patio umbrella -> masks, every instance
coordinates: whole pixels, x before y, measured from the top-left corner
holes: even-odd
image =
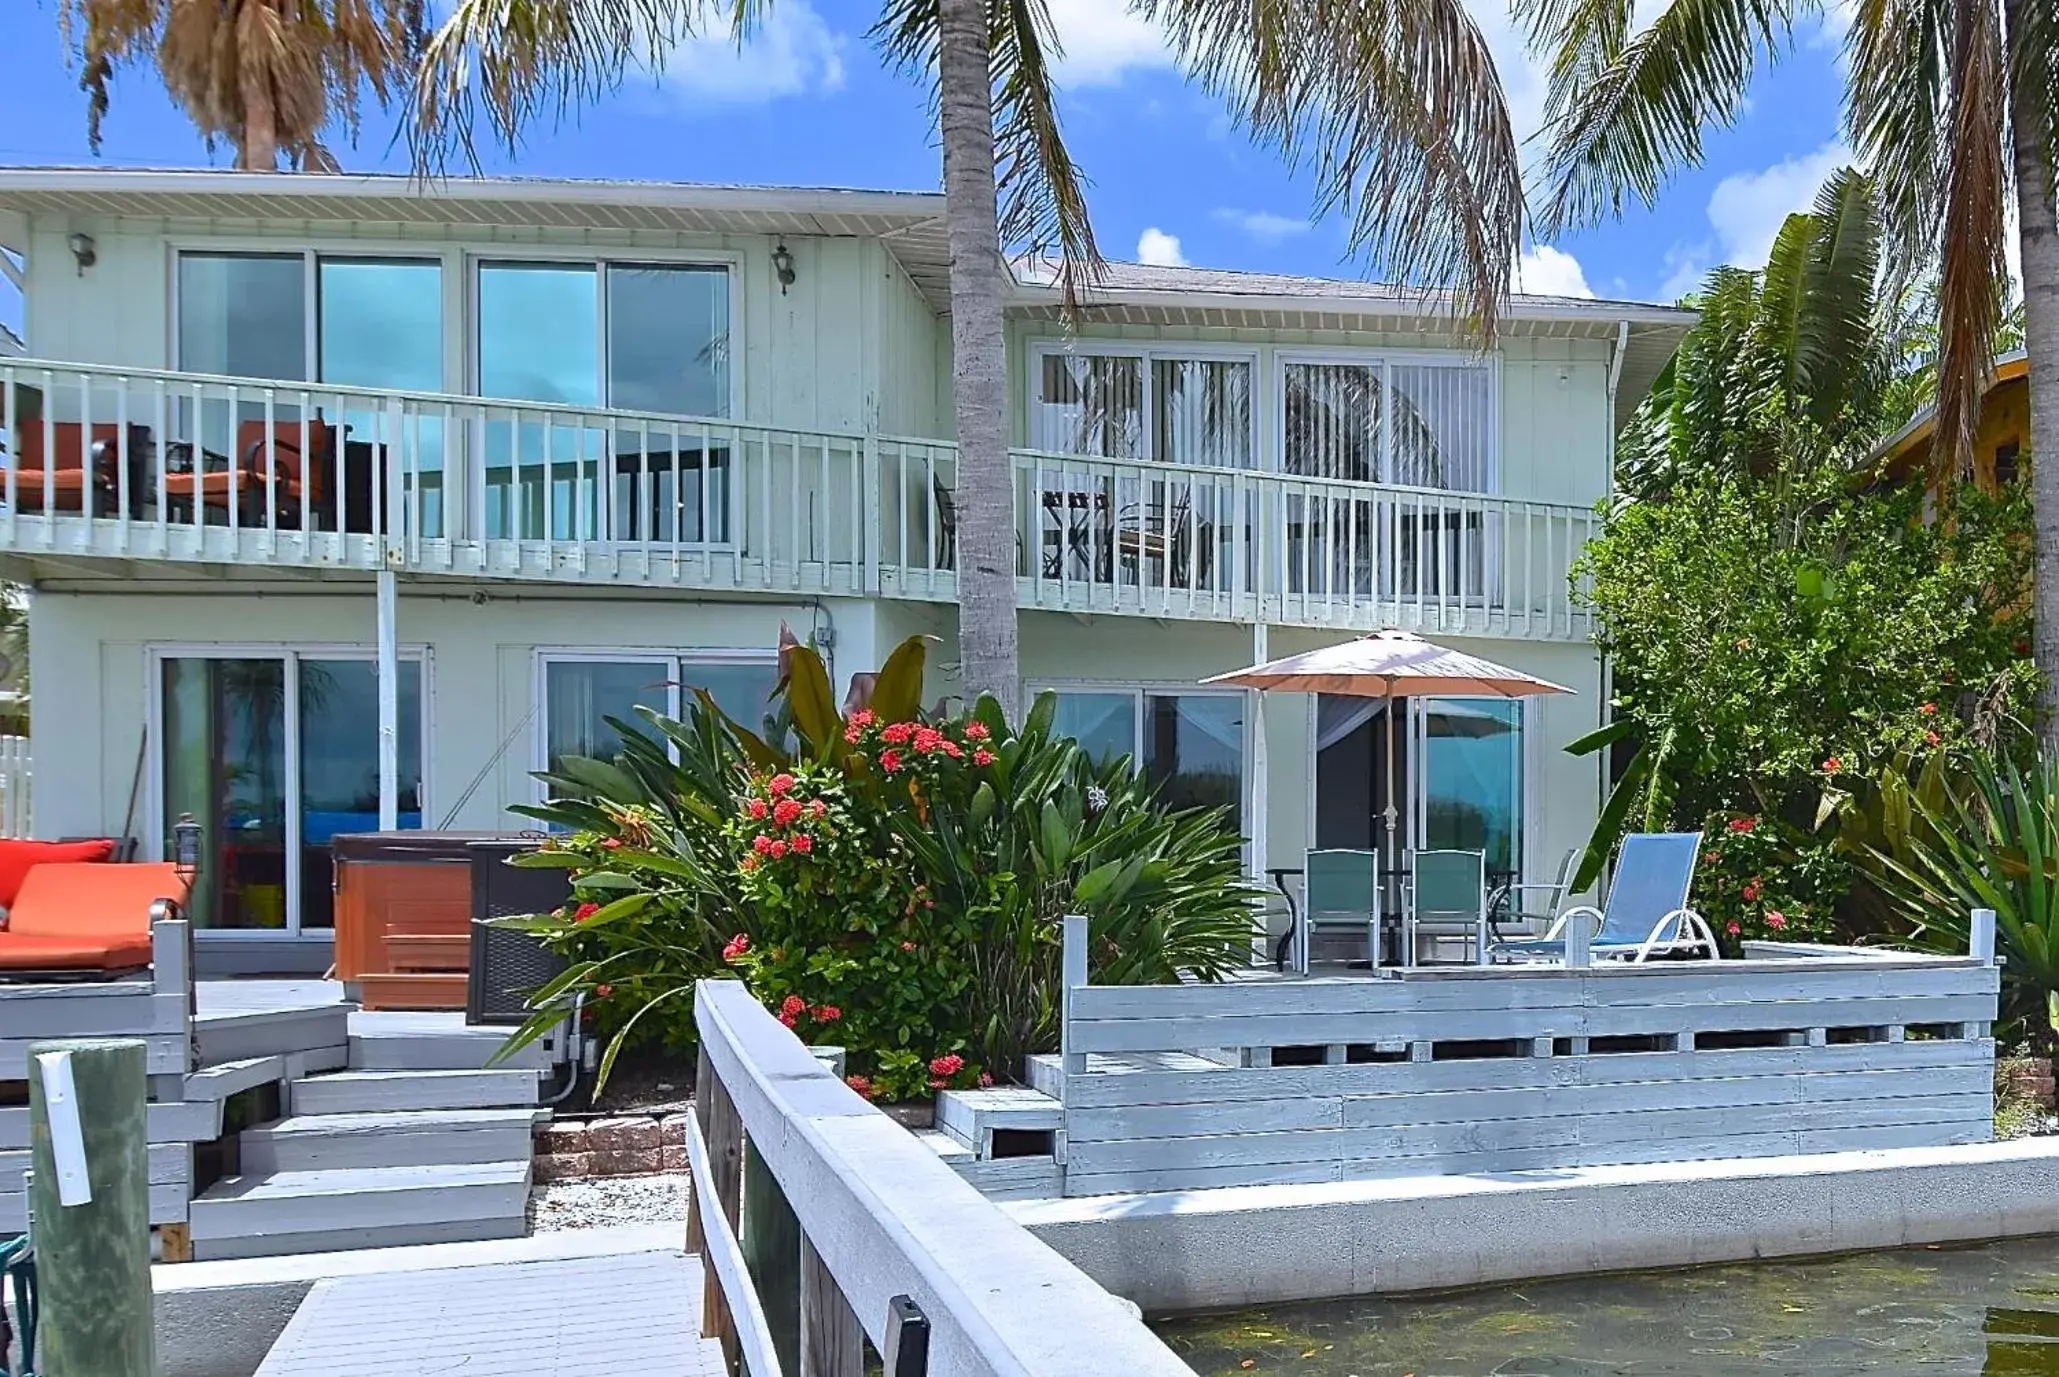
[[[1513,698],[1572,692],[1560,685],[1442,645],[1403,630],[1383,630],[1357,639],[1208,678],[1202,682],[1259,689],[1388,699],[1387,801],[1383,816],[1386,862],[1391,869],[1394,861],[1394,831],[1398,813],[1394,799],[1394,698],[1414,696],[1494,696]]]

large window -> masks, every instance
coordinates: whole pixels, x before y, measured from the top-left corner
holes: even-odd
[[[1053,731],[1074,737],[1097,762],[1128,756],[1171,808],[1222,807],[1230,809],[1233,825],[1243,826],[1245,739],[1245,698],[1241,692],[1122,689],[1059,689]]]
[[[431,392],[443,391],[441,263],[433,259],[383,259],[301,253],[283,254],[180,253],[178,260],[177,352],[180,369],[201,373]]]
[[[379,819],[377,667],[370,651],[350,650],[275,650],[213,654],[172,650],[158,657],[161,736],[157,775],[166,854],[170,854],[172,825],[188,813],[202,826],[203,854],[190,906],[198,926],[212,929],[284,932],[333,926],[331,841],[339,834],[377,830]],[[416,653],[399,665],[399,823],[404,829],[423,826],[423,661]]]
[[[1377,482],[1467,492],[1494,490],[1494,393],[1492,364],[1461,359],[1441,360],[1290,358],[1282,365],[1283,467],[1288,474],[1362,482]]]
[[[724,266],[614,263],[484,262],[477,267],[478,387],[481,396],[696,416],[726,416],[729,412],[729,270]]]
[[[444,391],[442,267],[436,260],[303,254],[180,253],[177,261],[177,365],[188,372],[428,393]],[[400,446],[426,535],[443,534],[445,434],[438,415],[410,414],[397,435],[385,407],[311,388],[312,414],[305,415],[293,390],[268,402],[253,394],[232,407],[226,399],[179,400],[176,439],[195,442],[192,462],[209,469],[260,465],[277,456],[281,472],[300,474],[304,498],[282,500],[270,518],[290,526],[305,517],[320,529],[374,530],[378,470]]]
[[[1098,352],[1086,345],[1076,348],[1042,347],[1033,356],[1034,383],[1030,446],[1047,452],[1145,460],[1194,466],[1241,468],[1253,466],[1252,362],[1244,358],[1201,358],[1178,353]]]
[[[589,408],[610,408],[673,416],[725,417],[731,412],[729,269],[695,264],[484,262],[477,269],[477,386],[483,396]],[[725,437],[661,425],[607,426],[600,417],[517,417],[490,421],[485,430],[487,535],[494,537],[721,543],[728,539],[730,451]]]
[[[776,659],[760,656],[715,657],[625,652],[552,652],[541,657],[542,722],[540,758],[553,771],[567,754],[608,760],[620,750],[620,738],[609,719],[640,729],[639,706],[680,718],[696,687],[707,691],[724,713],[752,730],[761,729],[777,679]]]

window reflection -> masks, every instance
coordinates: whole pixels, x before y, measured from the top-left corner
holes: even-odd
[[[727,416],[729,408],[728,270],[720,267],[613,264],[608,267],[608,402],[612,408],[699,416]]]
[[[187,371],[239,377],[301,380],[307,377],[305,262],[300,255],[251,255],[180,254],[178,264],[178,366]]]
[[[492,263],[478,269],[478,383],[482,396],[589,406],[599,403],[596,275],[591,265]]]

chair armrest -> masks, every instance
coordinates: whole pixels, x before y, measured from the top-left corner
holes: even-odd
[[[1597,934],[1604,920],[1604,916],[1599,909],[1588,905],[1579,905],[1562,911],[1548,929],[1544,939],[1548,941],[1560,938],[1569,918],[1576,914],[1588,914],[1593,916],[1596,921]]]

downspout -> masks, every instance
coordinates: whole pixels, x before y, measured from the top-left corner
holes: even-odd
[[[1618,322],[1618,331],[1610,364],[1607,387],[1606,452],[1608,456],[1608,476],[1605,491],[1611,502],[1616,493],[1614,451],[1617,436],[1616,407],[1620,378],[1630,327],[1628,319]],[[1599,694],[1595,725],[1597,729],[1608,724],[1612,717],[1612,666],[1606,652],[1599,652]],[[1606,804],[1610,794],[1613,750],[1598,752],[1597,767],[1597,791],[1598,809]]]

